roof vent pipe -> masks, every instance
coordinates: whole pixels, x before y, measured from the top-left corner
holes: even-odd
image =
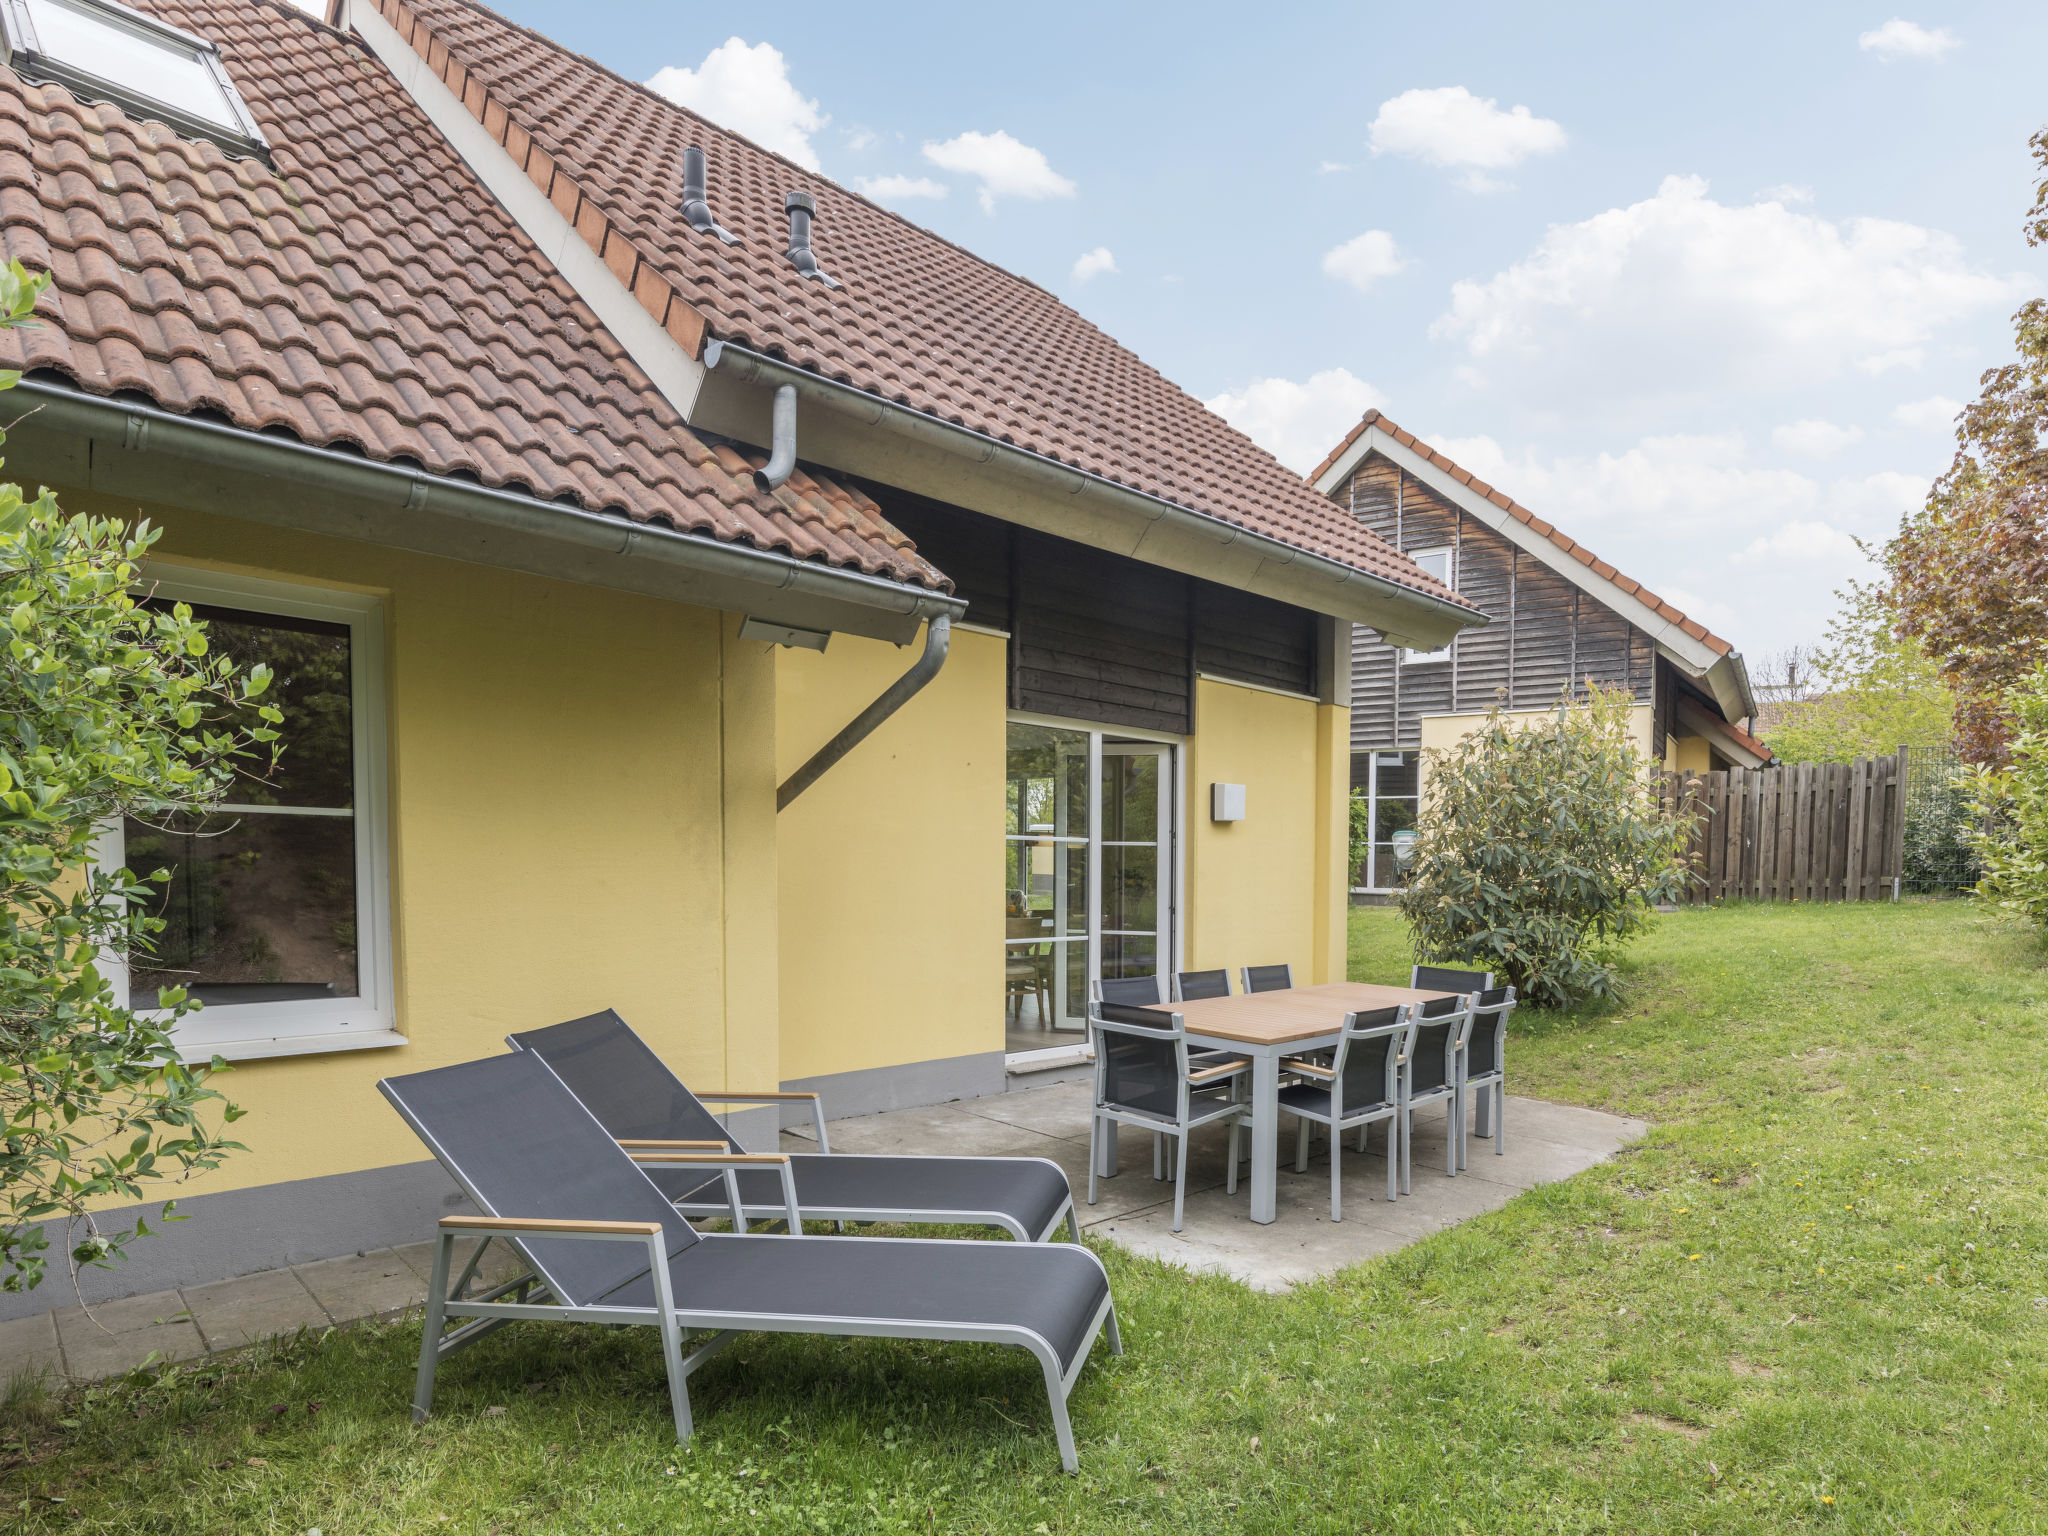
[[[717,224],[708,205],[706,189],[706,161],[702,148],[694,145],[686,148],[684,156],[684,189],[681,213],[692,229],[699,233],[716,235],[724,244],[736,244],[739,238]]]
[[[786,253],[802,277],[818,280],[831,289],[839,289],[841,284],[823,272],[811,247],[811,225],[816,212],[816,201],[809,193],[791,191],[785,194],[785,209],[789,217],[791,239]]]
[[[797,393],[794,385],[784,384],[776,387],[773,398],[771,452],[770,459],[764,468],[755,472],[755,481],[760,490],[773,491],[787,481],[796,463],[796,433]]]

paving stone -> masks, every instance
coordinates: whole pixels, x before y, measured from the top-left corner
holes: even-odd
[[[1088,1137],[1093,1105],[1093,1086],[1085,1082],[1052,1085],[962,1101],[951,1107],[986,1118],[1046,1134],[1085,1141]]]
[[[289,1267],[183,1289],[183,1295],[191,1315],[210,1350],[228,1349],[303,1328],[323,1329],[333,1321]]]
[[[396,1248],[297,1265],[297,1274],[321,1306],[337,1322],[390,1315],[424,1302],[426,1283]]]
[[[204,1339],[190,1316],[185,1301],[176,1290],[98,1303],[88,1311],[75,1306],[52,1313],[62,1348],[67,1374],[78,1379],[99,1379],[124,1373],[140,1366],[154,1353],[167,1362],[197,1358],[206,1352]]]
[[[832,1150],[847,1153],[962,1156],[993,1156],[1022,1151],[1037,1153],[1051,1137],[1031,1128],[1004,1123],[964,1111],[955,1104],[903,1110],[833,1122],[828,1132]]]
[[[47,1313],[0,1323],[0,1389],[4,1389],[8,1382],[25,1373],[43,1371],[53,1380],[64,1375],[62,1357],[53,1317]]]

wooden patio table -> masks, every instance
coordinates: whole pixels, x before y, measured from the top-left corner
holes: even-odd
[[[1252,1061],[1250,1203],[1253,1222],[1270,1225],[1276,1218],[1276,1199],[1279,1074],[1282,1057],[1335,1046],[1341,1040],[1346,1015],[1456,996],[1446,992],[1357,983],[1337,983],[1153,1005],[1161,1015],[1180,1014],[1191,1044],[1214,1045]],[[1107,1138],[1101,1173],[1115,1173],[1115,1138]]]

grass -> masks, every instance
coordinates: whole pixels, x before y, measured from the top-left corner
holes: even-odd
[[[0,1426],[0,1502],[24,1532],[805,1532],[1122,1532],[2041,1531],[2048,1451],[2048,1089],[2048,970],[2037,944],[1955,902],[1891,907],[1729,907],[1668,917],[1628,961],[1635,992],[1618,1009],[1517,1020],[1509,1056],[1517,1091],[1651,1118],[1652,1136],[1619,1160],[1283,1299],[1103,1250],[1126,1323],[1127,1356],[1093,1362],[1073,1398],[1082,1474],[1061,1477],[1032,1362],[988,1347],[749,1338],[695,1379],[699,1434],[686,1452],[669,1438],[657,1350],[648,1332],[526,1327],[502,1332],[445,1368],[435,1419],[417,1429],[406,1418],[418,1325],[350,1329],[57,1398],[52,1413]],[[1353,914],[1353,975],[1398,981],[1408,962],[1398,918],[1380,909]]]

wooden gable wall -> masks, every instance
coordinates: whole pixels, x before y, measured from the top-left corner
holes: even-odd
[[[1624,687],[1646,702],[1654,699],[1656,650],[1650,637],[1558,573],[1380,456],[1372,453],[1334,497],[1370,528],[1403,552],[1453,547],[1458,591],[1489,613],[1491,624],[1459,635],[1448,662],[1410,664],[1367,627],[1356,630],[1352,653],[1352,740],[1354,750],[1418,746],[1423,716],[1482,712],[1500,703],[1512,711],[1547,708],[1567,689],[1583,699],[1587,682]]]

